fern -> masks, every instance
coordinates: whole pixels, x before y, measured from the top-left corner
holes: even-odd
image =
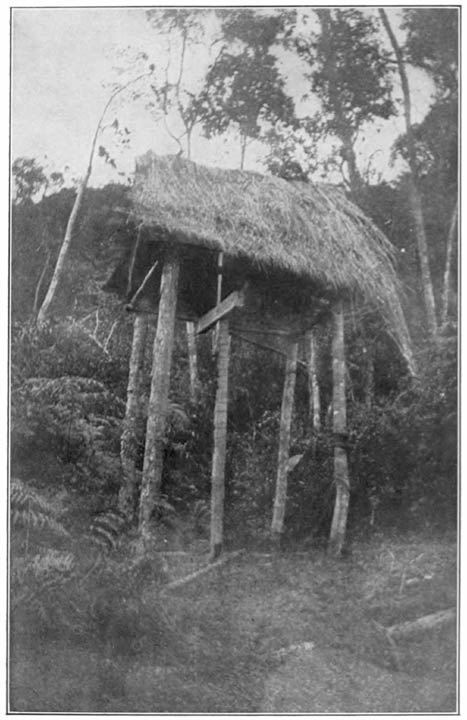
[[[190,512],[190,518],[193,530],[197,533],[206,533],[210,520],[210,511],[209,504],[205,501],[201,500],[197,500],[193,505]]]
[[[35,633],[51,633],[61,636],[64,632],[83,633],[87,628],[86,612],[80,597],[80,586],[81,572],[72,553],[48,549],[44,553],[28,558],[17,559],[13,564],[11,575],[11,589],[13,620],[18,619],[21,632],[33,631]]]
[[[45,529],[51,531],[60,536],[68,536],[68,531],[58,519],[59,511],[55,505],[46,499],[38,492],[18,478],[12,478],[10,484],[10,512],[12,529],[41,530]]]
[[[128,521],[125,515],[116,510],[109,510],[96,516],[93,520],[90,529],[90,536],[93,543],[101,550],[109,552],[118,548],[122,536],[128,525]]]

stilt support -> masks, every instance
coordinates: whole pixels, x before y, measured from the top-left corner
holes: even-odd
[[[336,489],[335,503],[328,547],[328,553],[337,556],[341,555],[345,540],[350,492],[346,443],[347,433],[346,406],[346,372],[344,334],[344,316],[342,302],[339,302],[334,311],[334,319],[332,349],[333,363],[333,421],[334,443],[334,478]]]
[[[282,401],[280,425],[278,462],[275,497],[271,530],[273,543],[279,548],[283,534],[287,492],[287,478],[289,462],[290,439],[297,368],[298,343],[294,341],[289,348],[286,360],[285,376]]]
[[[228,406],[228,377],[231,337],[230,339],[228,319],[219,321],[218,330],[217,358],[218,368],[218,379],[214,415],[214,444],[211,479],[211,526],[210,530],[211,554],[211,561],[215,560],[222,552],[223,540],[224,505],[225,485],[225,467]]]
[[[145,451],[139,514],[139,527],[143,538],[149,534],[150,521],[159,500],[162,475],[167,411],[168,413],[169,389],[175,326],[179,271],[180,267],[178,249],[174,247],[169,247],[165,256],[161,279],[158,321],[153,349],[153,360],[152,377],[147,419]]]

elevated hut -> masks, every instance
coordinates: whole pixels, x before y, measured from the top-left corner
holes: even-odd
[[[219,371],[215,415],[215,435],[212,476],[212,551],[216,555],[222,543],[222,512],[227,403],[227,385],[230,338],[235,335],[282,352],[287,358],[279,455],[276,525],[280,533],[285,486],[293,379],[301,341],[314,326],[327,320],[347,301],[363,300],[381,312],[390,333],[411,367],[410,342],[400,303],[401,291],[394,269],[393,249],[387,239],[339,187],[289,181],[245,171],[208,168],[174,156],[159,157],[150,152],[137,161],[132,195],[133,215],[138,228],[137,238],[107,284],[118,293],[135,312],[158,312],[158,326],[154,349],[154,370],[150,403],[157,414],[158,428],[147,430],[159,439],[164,427],[175,317],[193,322],[200,333],[217,326]],[[143,471],[142,525],[149,519],[143,503],[150,503],[151,489],[157,493],[162,460],[147,453],[147,472],[153,476],[145,484]],[[151,454],[161,454],[161,443],[157,441]]]

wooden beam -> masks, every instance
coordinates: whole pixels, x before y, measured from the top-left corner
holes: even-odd
[[[199,334],[204,332],[223,318],[235,308],[244,306],[244,294],[242,290],[232,292],[231,294],[202,317],[200,319],[197,324],[197,333]]]

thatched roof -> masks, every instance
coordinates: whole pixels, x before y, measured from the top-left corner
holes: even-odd
[[[359,208],[347,199],[342,189],[336,186],[287,181],[257,173],[206,167],[174,156],[161,157],[149,152],[137,161],[132,197],[134,213],[137,219],[170,235],[171,240],[223,251],[226,255],[247,257],[258,267],[282,269],[343,294],[356,294],[380,307],[405,355],[409,353],[409,339],[400,304],[401,289],[395,273],[393,248],[385,236]]]

